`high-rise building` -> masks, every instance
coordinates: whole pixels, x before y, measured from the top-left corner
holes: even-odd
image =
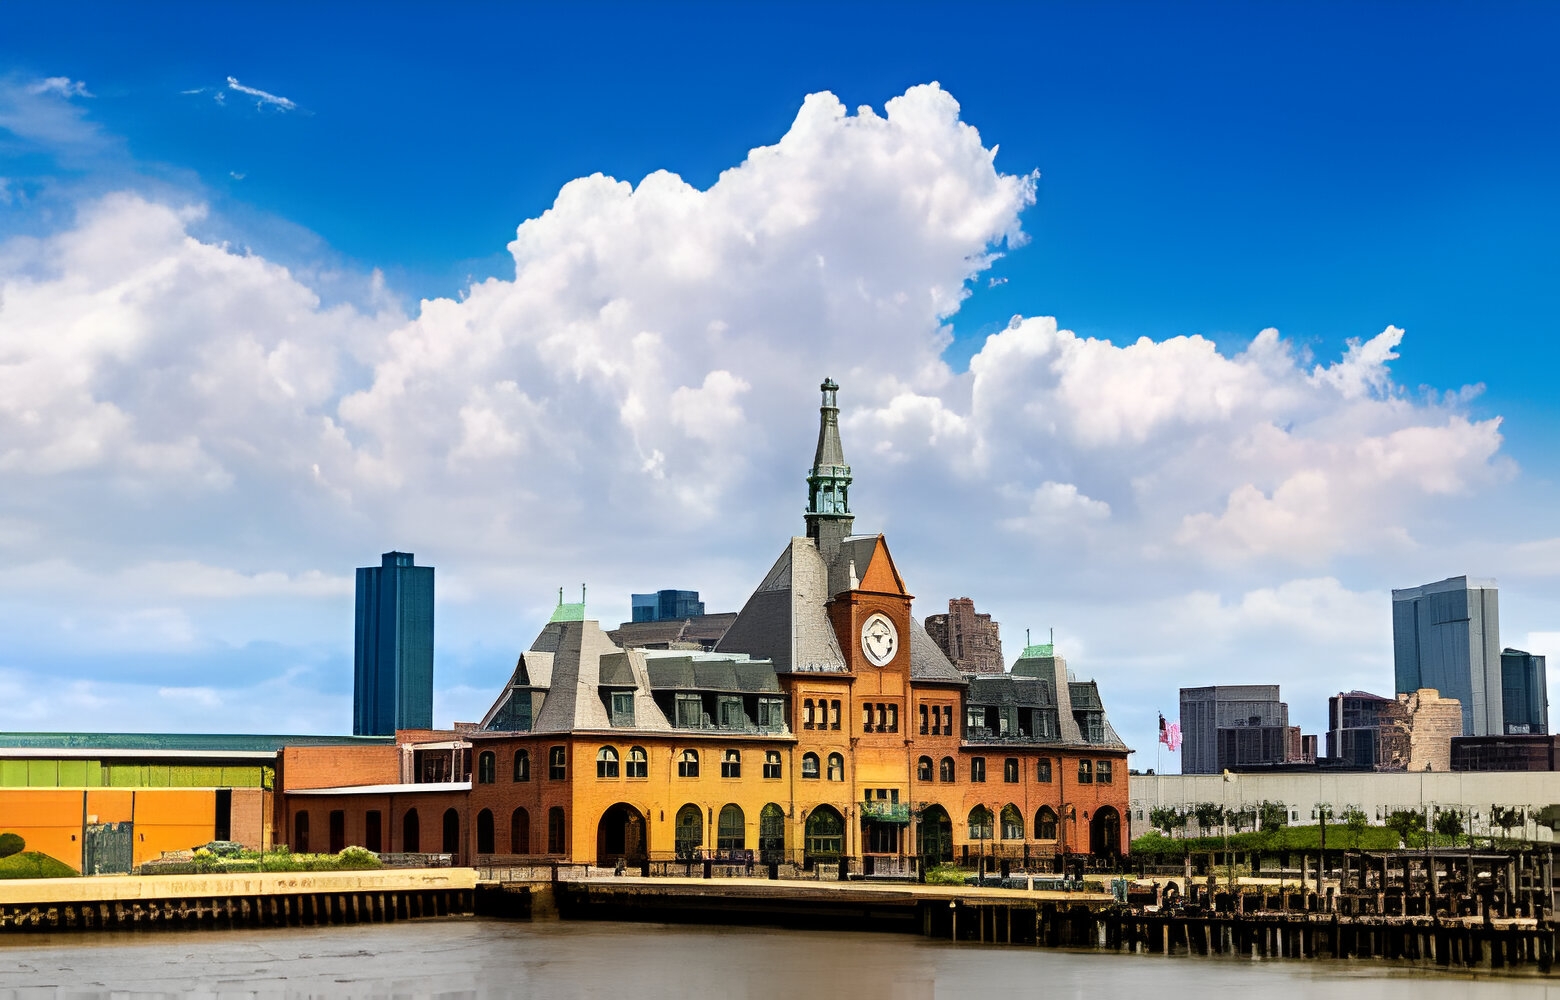
[[[1364,769],[1374,768],[1378,761],[1378,750],[1382,713],[1395,704],[1393,699],[1357,690],[1335,695],[1328,699],[1327,757],[1345,767]]]
[[[1380,711],[1380,732],[1376,757],[1376,770],[1430,771],[1443,772],[1451,769],[1453,739],[1460,736],[1462,715],[1460,706],[1455,699],[1442,698],[1434,689],[1422,689],[1412,694],[1401,694]]]
[[[432,729],[434,598],[434,568],[415,566],[412,553],[392,552],[383,554],[381,567],[358,568],[356,576],[356,605],[354,735],[393,735],[397,729]]]
[[[1392,591],[1395,682],[1396,694],[1411,694],[1422,688],[1435,688],[1442,696],[1456,699],[1462,707],[1464,735],[1495,735],[1504,734],[1497,588],[1495,582],[1459,576],[1422,586]]]
[[[927,633],[937,643],[957,669],[964,673],[983,674],[999,674],[1005,672],[998,623],[992,621],[991,614],[976,613],[972,598],[950,599],[948,614],[929,615],[924,623]]]
[[[700,600],[698,591],[688,591],[665,589],[649,594],[631,594],[631,622],[649,622],[675,620],[705,615],[705,604]]]
[[[1218,773],[1243,767],[1282,764],[1288,759],[1290,740],[1287,705],[1279,700],[1279,685],[1223,685],[1180,689],[1180,716],[1183,741],[1182,773]]]
[[[1509,734],[1548,734],[1547,707],[1546,657],[1508,648],[1501,652],[1502,706],[1504,733]]]

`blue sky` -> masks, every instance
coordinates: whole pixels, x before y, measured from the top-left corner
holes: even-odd
[[[852,113],[936,80],[979,134],[1001,178],[1040,177],[1011,210],[1028,242],[1001,246],[1002,221],[964,253],[996,245],[1004,256],[963,276],[971,295],[948,317],[947,375],[905,370],[856,398],[876,409],[856,430],[885,476],[971,477],[923,513],[883,512],[907,527],[961,505],[991,525],[1018,524],[1014,497],[1071,504],[1053,485],[1076,486],[1079,516],[1120,518],[1132,503],[1146,510],[1142,456],[1103,455],[1084,431],[1047,456],[1019,449],[1003,474],[922,467],[888,382],[948,406],[919,447],[937,452],[937,431],[963,420],[970,361],[1014,316],[1054,318],[1063,329],[1124,345],[1201,334],[1230,359],[1271,326],[1295,353],[1292,375],[1337,362],[1350,341],[1402,328],[1378,420],[1439,427],[1452,411],[1476,425],[1499,416],[1499,452],[1419,485],[1431,506],[1402,514],[1403,495],[1350,494],[1413,538],[1389,558],[1351,535],[1321,559],[1267,567],[1268,548],[1176,577],[1162,561],[1162,588],[1143,602],[1207,592],[1232,608],[1301,580],[1333,580],[1342,606],[1365,608],[1416,573],[1516,576],[1501,551],[1527,544],[1541,566],[1502,599],[1524,634],[1556,631],[1550,549],[1560,411],[1553,397],[1560,156],[1552,46],[1560,11],[1541,4],[1124,4],[959,5],[456,5],[436,12],[404,5],[272,5],[262,10],[202,5],[10,5],[0,45],[0,76],[23,110],[0,130],[0,236],[59,237],[83,207],[118,191],[169,207],[206,206],[183,224],[193,239],[273,262],[365,329],[339,335],[335,382],[307,405],[309,415],[340,421],[354,447],[380,432],[371,422],[352,425],[350,395],[384,380],[389,330],[428,328],[421,298],[462,298],[472,281],[515,279],[515,227],[548,211],[566,183],[598,172],[633,183],[667,169],[701,192],[790,129],[807,94],[829,91]],[[102,473],[129,493],[109,561],[117,567],[220,564],[244,575],[344,575],[391,545],[425,547],[452,575],[481,581],[477,542],[447,540],[360,505],[283,525],[233,508],[232,495],[298,497],[304,488],[276,472],[245,474],[207,447],[207,475],[231,481],[182,515],[196,525],[241,524],[236,535],[185,536],[155,520],[157,486]],[[222,662],[248,677],[279,659],[269,642],[293,649],[294,669],[330,674],[342,656],[328,625],[346,598],[323,583],[315,601],[291,595],[307,640],[265,635],[239,610],[193,610],[171,597],[116,611],[134,622],[175,622],[182,678]],[[13,566],[63,559],[82,573],[91,540],[39,514],[95,488],[90,465],[30,477],[7,511],[18,524]],[[441,650],[466,693],[448,696],[468,714],[514,637],[502,603],[473,595],[441,611]],[[731,604],[762,570],[777,527],[757,516],[717,536],[724,547],[662,581],[647,569],[620,589],[699,585]],[[1070,599],[974,555],[963,580],[934,578],[1004,612],[1010,631],[1056,623]],[[1045,538],[1027,559],[1140,576],[1135,558],[1157,559],[1171,528],[1146,524],[1104,543],[1047,520],[1071,541]],[[560,555],[513,547],[495,581],[523,561],[542,576],[602,575],[622,542]],[[81,653],[67,626],[40,632],[8,667],[20,680]],[[519,379],[526,400],[583,428],[574,461],[618,433]],[[1266,422],[1318,444],[1349,416],[1277,409]],[[1184,509],[1178,544],[1192,545],[1215,507],[1200,499]],[[679,453],[635,427],[633,469]],[[1312,457],[1297,461],[1331,479],[1336,504],[1361,476]],[[1438,560],[1427,556],[1473,517],[1483,539]],[[1298,470],[1251,470],[1250,485],[1269,498]],[[626,498],[585,506],[595,525],[624,521]],[[1257,645],[1193,649],[1178,670]],[[733,359],[726,371],[755,399],[761,382]],[[29,244],[15,244],[1,262],[30,274]],[[871,370],[867,337],[839,365]],[[1174,439],[1188,463],[1207,460],[1191,434]],[[1340,658],[1380,656],[1365,632]],[[827,204],[849,230],[857,195]],[[701,370],[679,384],[721,395]],[[1160,669],[1119,650],[1122,671]],[[147,639],[150,660],[175,655]],[[1219,487],[1234,498],[1245,472]],[[916,319],[935,336],[936,311]],[[61,92],[31,92],[56,77]],[[103,680],[83,664],[82,685]]]

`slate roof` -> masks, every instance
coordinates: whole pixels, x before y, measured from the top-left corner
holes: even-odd
[[[938,645],[927,633],[919,620],[912,616],[910,632],[910,676],[913,681],[953,683],[963,685],[967,681],[952,664]]]
[[[607,633],[614,643],[624,647],[653,648],[680,648],[678,644],[708,648],[716,644],[725,634],[738,617],[735,611],[652,622],[626,622]]]
[[[845,672],[845,661],[824,607],[828,599],[828,570],[813,541],[805,537],[793,537],[723,637],[715,646],[715,652],[741,652],[772,663],[776,671]]]
[[[714,691],[732,693],[768,693],[779,694],[781,690],[772,664],[765,661],[723,659],[713,660],[679,656],[655,656],[646,659],[651,690]]]

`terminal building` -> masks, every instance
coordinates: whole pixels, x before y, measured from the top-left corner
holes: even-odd
[[[852,858],[877,871],[900,869],[911,857],[932,860],[980,855],[1043,859],[1069,853],[1118,854],[1128,842],[1126,747],[1113,731],[1096,684],[1075,679],[1049,645],[1027,648],[1009,674],[970,679],[958,671],[912,613],[913,597],[882,535],[855,533],[833,381],[825,382],[803,534],[788,539],[736,618],[708,650],[619,646],[579,604],[561,603],[517,663],[480,725],[451,734],[452,770],[429,783],[407,768],[407,755],[367,751],[354,781],[285,791],[285,822],[295,845],[324,826],[359,844],[377,829],[384,851],[449,848],[465,859],[540,856],[604,863],[739,851],[769,862]]]

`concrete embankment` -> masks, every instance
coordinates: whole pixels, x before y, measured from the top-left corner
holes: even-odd
[[[0,931],[183,927],[278,926],[387,921],[472,912],[477,874],[468,868],[361,871],[97,877],[0,881]]]

